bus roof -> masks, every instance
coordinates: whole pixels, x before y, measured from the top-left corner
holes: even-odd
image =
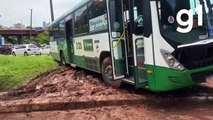
[[[64,18],[73,12],[77,9],[84,5],[85,4],[91,0],[80,0],[80,2],[69,10],[69,11],[66,12],[61,16],[52,22],[49,27],[50,27],[64,19]]]

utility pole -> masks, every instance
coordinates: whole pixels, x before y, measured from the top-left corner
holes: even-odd
[[[31,12],[30,17],[30,41],[32,38],[32,15],[33,9],[30,9]]]
[[[51,17],[52,23],[54,21],[54,17],[53,4],[52,0],[50,0],[50,5]]]
[[[23,41],[23,29],[25,28],[21,28],[21,41]],[[22,20],[21,21],[21,25],[23,25]]]

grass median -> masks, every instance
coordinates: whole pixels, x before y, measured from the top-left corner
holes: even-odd
[[[28,56],[30,57],[19,56],[15,57],[11,56],[0,56],[0,89],[6,91],[13,89],[15,87],[20,87],[28,82],[32,79],[36,77],[41,74],[54,69],[58,66],[57,62],[55,62],[53,58],[48,56]]]

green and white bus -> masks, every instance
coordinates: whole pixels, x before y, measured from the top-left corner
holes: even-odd
[[[156,91],[166,91],[189,87],[204,82],[213,75],[213,20],[213,13],[212,8],[213,0],[83,0],[80,4],[73,8],[61,17],[53,22],[49,27],[50,35],[51,55],[63,64],[69,64],[74,67],[79,67],[93,71],[102,74],[104,82],[109,85],[118,87],[123,82],[125,82],[133,85],[137,88],[147,88]],[[191,31],[187,33],[181,33],[176,30],[177,27],[185,27],[187,26],[182,26],[176,22],[176,15],[178,11],[184,9],[193,11],[193,27]],[[203,26],[198,26],[198,16],[195,11],[198,5],[203,5]],[[188,18],[183,14],[182,19]]]

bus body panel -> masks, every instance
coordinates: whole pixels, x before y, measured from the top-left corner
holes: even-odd
[[[158,17],[157,10],[157,6],[156,1],[151,1],[151,9],[152,19],[153,35],[153,42],[154,42],[153,44],[154,50],[155,66],[164,67],[169,68],[168,64],[166,62],[163,58],[163,57],[160,52],[161,48],[162,49],[166,50],[172,53],[174,50],[175,49],[171,47],[164,39],[160,33],[159,21],[157,15]]]
[[[149,83],[148,85],[150,89],[157,91],[167,91],[174,90],[186,87],[190,87],[201,82],[206,82],[207,77],[204,76],[208,75],[212,75],[210,74],[213,73],[213,66],[191,70],[180,71],[169,69],[169,68],[153,66],[145,66],[149,69],[153,69],[154,73],[153,75],[148,75]],[[193,75],[195,75],[198,74],[202,77],[198,78],[194,78],[193,80]],[[208,71],[208,73],[207,75],[205,71]],[[194,80],[197,79],[199,80]],[[198,77],[197,75],[196,77]]]
[[[51,48],[50,52],[51,50],[50,54],[55,60],[60,61],[60,54],[59,53],[57,41],[51,41],[50,39],[50,44]]]
[[[74,54],[74,64],[77,64],[75,65],[94,71],[100,73],[100,60],[99,60],[101,52],[106,51],[110,52],[109,43],[109,41],[108,32],[104,32],[106,33],[101,33],[89,35],[77,37],[73,38]]]
[[[68,54],[67,40],[61,39],[56,41],[50,42],[51,48],[51,56],[54,56],[52,57],[59,61],[61,60],[60,57],[60,52],[63,52],[65,59],[66,63],[69,64],[70,64],[70,58]]]
[[[77,37],[73,38],[74,50],[75,51],[74,54],[76,56],[82,56],[95,58],[99,58],[101,52],[104,51],[110,51],[109,44],[109,40],[108,33],[106,32],[104,33],[95,34],[83,36],[81,37]]]

